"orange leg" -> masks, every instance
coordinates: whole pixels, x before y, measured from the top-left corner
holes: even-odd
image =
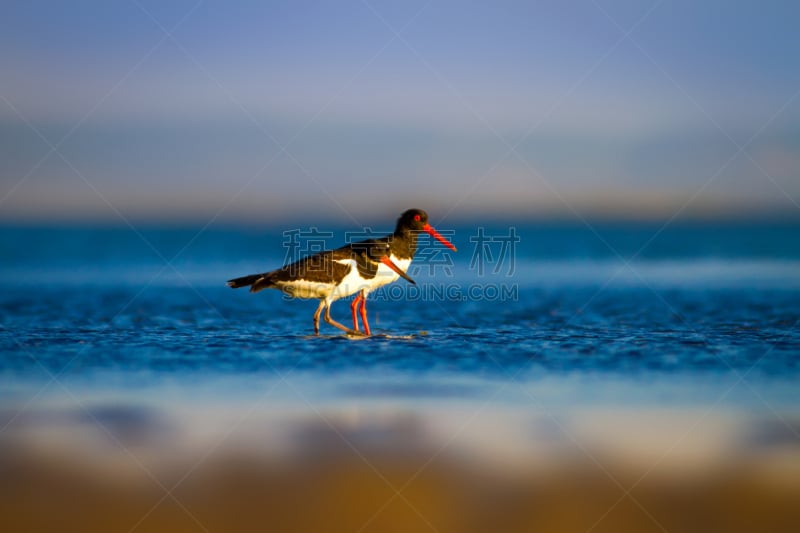
[[[367,336],[371,335],[370,329],[368,323],[366,309],[366,295],[367,294],[363,293],[358,296],[361,298],[360,305],[360,313],[361,317],[364,327],[365,333]],[[355,317],[355,310],[354,315]]]
[[[357,309],[358,305],[362,300],[362,295],[360,292],[356,297],[351,304],[351,308],[353,324],[353,330],[357,332],[359,331],[359,327],[357,317]],[[364,323],[367,334],[369,335],[369,330],[366,322]],[[363,303],[362,306],[363,309]]]

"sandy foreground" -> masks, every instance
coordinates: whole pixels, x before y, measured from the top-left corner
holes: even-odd
[[[2,410],[4,431],[0,434],[0,528],[4,531],[108,532],[191,531],[509,531],[671,531],[796,531],[800,506],[800,418],[785,412],[765,419],[730,411],[635,409],[582,409],[558,414],[448,406],[405,408],[390,405],[271,408],[245,413],[237,410],[188,407],[167,410],[107,404],[80,409],[44,408]]]

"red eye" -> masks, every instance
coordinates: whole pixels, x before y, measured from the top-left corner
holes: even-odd
[[[417,215],[414,215],[414,220],[416,221],[420,221],[421,219],[420,215],[419,214],[415,214]]]

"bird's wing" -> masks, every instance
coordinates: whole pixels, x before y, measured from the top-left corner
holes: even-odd
[[[337,261],[350,259],[349,254],[342,254],[340,249],[330,251],[326,251],[311,255],[266,274],[272,282],[289,281],[300,279],[310,281],[327,282],[344,278],[351,269],[351,264],[343,264]]]

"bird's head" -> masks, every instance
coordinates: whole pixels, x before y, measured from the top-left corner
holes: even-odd
[[[431,235],[447,247],[454,251],[457,251],[456,247],[433,228],[428,222],[428,216],[426,212],[420,209],[409,209],[402,214],[398,220],[395,232],[398,236],[407,232],[416,232],[423,231]]]

